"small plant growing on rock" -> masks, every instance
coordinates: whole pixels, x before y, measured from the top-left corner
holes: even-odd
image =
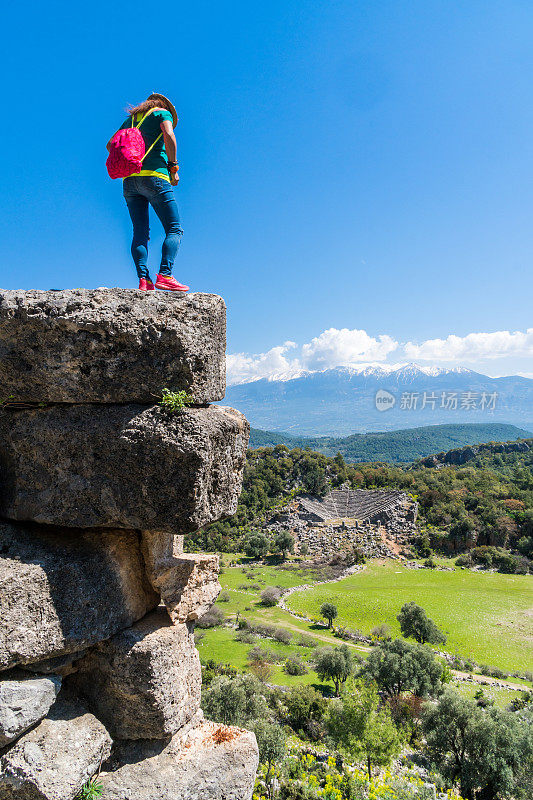
[[[162,398],[158,404],[168,413],[171,414],[181,413],[183,409],[192,403],[193,398],[184,390],[178,391],[172,391],[165,387],[162,391]]]
[[[76,796],[75,800],[94,800],[102,795],[103,789],[102,785],[98,782],[96,778],[92,778],[83,785],[79,792]]]

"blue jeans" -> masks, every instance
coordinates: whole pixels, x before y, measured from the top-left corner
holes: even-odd
[[[133,226],[133,237],[131,251],[139,279],[144,278],[150,279],[147,265],[149,232],[149,204],[153,207],[165,230],[165,237],[162,248],[162,255],[159,273],[168,276],[172,274],[173,263],[177,254],[183,232],[181,225],[178,209],[171,184],[166,180],[152,176],[127,177],[123,182],[123,193],[126,201]]]

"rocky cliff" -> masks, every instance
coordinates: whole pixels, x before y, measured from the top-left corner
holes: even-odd
[[[208,405],[224,396],[225,311],[222,298],[203,294],[180,296],[115,289],[88,291],[0,291],[0,800],[73,800],[96,774],[107,800],[250,800],[258,758],[256,739],[250,732],[205,721],[200,708],[201,668],[193,637],[194,621],[210,607],[218,595],[218,556],[183,553],[183,535],[234,512],[240,490],[249,430],[246,418],[232,409]],[[156,404],[163,388],[188,392],[191,406],[173,415]]]

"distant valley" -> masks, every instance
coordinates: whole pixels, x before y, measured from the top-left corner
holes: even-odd
[[[348,463],[381,461],[391,463],[406,463],[447,450],[489,442],[503,442],[532,437],[530,431],[511,425],[498,423],[478,424],[465,424],[428,426],[389,432],[358,434],[346,437],[300,437],[252,428],[250,438],[250,448],[271,447],[282,444],[290,448],[309,448],[329,456],[333,456],[340,452]]]
[[[297,436],[316,436],[343,437],[358,433],[393,431],[424,426],[455,425],[470,423],[508,423],[530,432],[533,428],[533,380],[519,376],[492,378],[464,368],[449,369],[425,368],[412,364],[394,370],[372,367],[361,369],[346,367],[306,373],[294,378],[273,380],[264,379],[228,387],[224,403],[235,407],[245,414],[254,428]]]

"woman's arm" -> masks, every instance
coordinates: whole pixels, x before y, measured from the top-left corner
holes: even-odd
[[[176,140],[172,126],[172,122],[168,120],[164,120],[160,125],[163,135],[165,148],[169,162],[176,162],[177,150],[177,145]],[[172,185],[177,185],[179,181],[179,175],[177,169],[171,169],[170,172]]]

